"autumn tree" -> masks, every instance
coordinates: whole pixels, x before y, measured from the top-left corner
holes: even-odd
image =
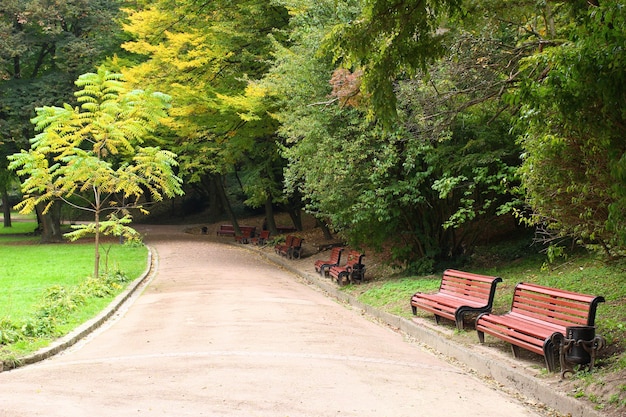
[[[277,159],[275,140],[276,121],[268,115],[268,105],[260,92],[249,85],[249,81],[261,77],[267,70],[271,60],[268,35],[287,23],[287,14],[284,8],[266,1],[247,1],[198,3],[193,1],[178,2],[174,7],[170,1],[157,1],[136,10],[128,10],[128,20],[124,30],[133,35],[133,40],[124,44],[124,48],[142,57],[145,62],[124,71],[130,81],[165,88],[173,96],[172,123],[168,126],[177,140],[176,151],[180,157],[180,174],[192,186],[204,189],[210,199],[225,208],[236,228],[237,223],[225,191],[225,178],[237,174],[253,205],[259,205],[261,194],[277,194],[280,198],[280,169],[276,170],[271,162]]]
[[[32,212],[39,204],[44,204],[44,211],[49,210],[53,202],[60,201],[90,213],[95,217],[92,224],[73,226],[76,230],[67,235],[74,240],[89,234],[95,235],[95,254],[94,277],[99,275],[100,248],[100,235],[112,235],[135,238],[135,231],[127,225],[130,221],[129,209],[145,209],[144,195],[148,193],[153,201],[182,194],[181,181],[175,174],[175,154],[157,147],[144,146],[145,141],[153,134],[165,116],[170,98],[162,93],[128,89],[120,74],[112,73],[101,67],[98,72],[81,75],[75,83],[81,89],[75,93],[81,107],[76,107],[66,104],[62,107],[43,107],[37,109],[37,116],[32,120],[38,133],[32,140],[31,149],[11,156],[11,166],[23,179],[22,188],[25,198],[18,206],[23,212]]]

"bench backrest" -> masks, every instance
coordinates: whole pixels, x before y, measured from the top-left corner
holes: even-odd
[[[235,228],[231,225],[227,225],[223,224],[219,226],[219,230],[222,231],[233,231],[234,229]]]
[[[293,235],[288,235],[286,238],[284,245],[284,246],[289,247],[291,247],[294,239],[297,238]]]
[[[440,287],[439,292],[448,294],[484,303],[486,301],[493,300],[497,283],[502,281],[500,277],[481,275],[457,270],[449,269],[444,271]]]
[[[252,237],[255,231],[249,228],[241,228],[242,236],[245,237]]]
[[[567,327],[577,325],[594,326],[597,304],[606,300],[602,297],[583,294],[527,283],[519,283],[515,289],[512,304],[511,311],[558,325]]]
[[[328,263],[335,264],[339,264],[341,259],[341,255],[344,249],[345,248],[339,247],[333,247],[331,251],[330,258],[330,262]]]
[[[357,251],[351,250],[348,255],[347,261],[345,266],[347,267],[351,267],[357,264],[358,264],[362,263],[362,259],[365,255]]]
[[[289,246],[293,248],[300,248],[302,244],[303,240],[303,238],[301,238],[294,236]]]
[[[262,230],[259,235],[259,238],[262,239],[268,239],[270,235],[270,231],[268,230]]]

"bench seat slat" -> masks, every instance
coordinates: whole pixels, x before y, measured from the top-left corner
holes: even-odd
[[[434,294],[421,294],[415,297],[414,301],[424,303],[439,304],[445,307],[446,306],[455,309],[461,306],[466,305],[473,307],[480,307],[484,305],[484,301],[478,301],[447,294],[441,294],[438,293]]]
[[[445,294],[422,294],[412,299],[412,303],[415,305],[419,304],[419,307],[424,310],[451,320],[455,320],[455,314],[459,307],[466,306],[477,309],[481,309],[484,305],[484,303]]]
[[[489,326],[493,327],[497,326],[515,328],[522,332],[536,337],[542,339],[540,344],[543,344],[543,340],[554,333],[560,331],[563,327],[547,322],[542,322],[538,320],[529,320],[523,317],[508,313],[503,315],[493,315],[493,314],[482,316],[480,322],[476,326],[486,327],[486,323],[489,323]]]

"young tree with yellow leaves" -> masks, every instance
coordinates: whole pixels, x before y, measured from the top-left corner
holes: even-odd
[[[99,277],[99,244],[101,235],[113,235],[133,239],[138,237],[136,231],[128,226],[131,220],[129,209],[145,210],[142,198],[147,192],[156,201],[182,194],[182,180],[173,172],[177,164],[175,154],[157,147],[144,146],[145,140],[149,138],[167,114],[170,97],[162,93],[128,89],[121,75],[100,68],[97,73],[82,74],[75,83],[82,89],[75,93],[80,106],[44,107],[37,109],[37,115],[32,121],[38,134],[31,141],[31,149],[10,156],[10,167],[23,177],[22,190],[26,197],[18,206],[24,213],[32,212],[38,204],[45,203],[47,211],[54,201],[62,200],[71,206],[93,213],[94,223],[74,226],[75,230],[67,235],[72,240],[93,234],[95,238],[94,279]],[[102,218],[108,213],[107,220]]]

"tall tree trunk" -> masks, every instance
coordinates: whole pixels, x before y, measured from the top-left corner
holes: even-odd
[[[332,235],[328,226],[325,222],[317,218],[316,219],[316,223],[318,227],[320,227],[323,232],[323,235],[326,240],[332,240]]]
[[[288,206],[287,211],[290,217],[295,228],[300,231],[303,229],[302,224],[302,220],[301,213],[300,209],[294,209],[293,207],[289,207]]]
[[[39,223],[39,227],[41,232],[41,243],[57,243],[63,241],[63,238],[61,230],[61,203],[55,200],[52,204],[49,210],[44,215],[43,211],[47,203],[41,203],[36,206],[36,211]]]
[[[207,216],[209,220],[209,222],[213,222],[213,219],[217,218],[224,212],[224,208],[222,207],[221,202],[220,194],[218,190],[220,178],[218,175],[211,175],[202,180],[202,184],[208,196],[208,207],[209,207]]]
[[[3,212],[3,219],[4,227],[7,228],[12,227],[11,216],[11,209],[9,199],[8,191],[5,186],[5,188],[3,188],[1,193]]]
[[[236,217],[232,209],[232,207],[228,199],[223,183],[223,176],[216,182],[216,188],[221,201],[224,208],[233,226],[236,235],[242,235],[241,230],[239,227]]]
[[[265,203],[265,215],[267,230],[269,230],[271,235],[277,235],[278,233],[276,226],[272,201],[272,197],[268,193],[268,197]]]

